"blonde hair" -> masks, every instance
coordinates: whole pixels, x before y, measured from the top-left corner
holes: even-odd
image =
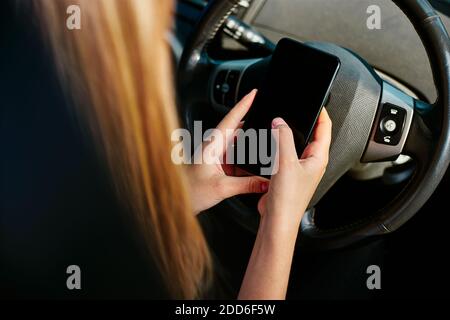
[[[88,123],[97,142],[106,157],[110,171],[116,183],[118,193],[131,208],[146,240],[149,250],[158,267],[173,298],[198,298],[208,282],[211,266],[210,254],[200,226],[192,212],[183,169],[173,164],[170,156],[171,132],[179,126],[174,103],[170,50],[166,40],[166,35],[171,26],[173,5],[171,0],[35,0],[35,6],[56,61],[61,77],[68,85],[76,100],[79,112]],[[70,30],[66,29],[67,7],[75,4],[81,7],[81,30]]]

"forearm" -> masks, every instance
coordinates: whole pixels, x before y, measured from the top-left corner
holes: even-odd
[[[251,256],[244,278],[239,294],[238,299],[275,299],[273,300],[285,299],[288,283],[294,249],[300,223],[300,219],[294,219],[288,223],[282,223],[275,221],[270,217],[266,218],[263,217],[261,221],[257,236]]]

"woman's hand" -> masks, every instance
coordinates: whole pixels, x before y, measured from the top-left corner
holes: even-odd
[[[283,119],[279,118],[274,119],[272,123],[272,127],[278,130],[278,145],[279,150],[278,157],[279,169],[277,174],[273,175],[270,181],[269,191],[259,200],[258,209],[264,220],[270,220],[276,226],[297,226],[300,222],[307,207],[315,191],[325,172],[328,162],[329,151],[331,140],[332,124],[327,112],[324,108],[316,125],[312,142],[306,148],[300,160],[297,157],[292,131]]]
[[[188,180],[192,197],[194,213],[197,214],[209,208],[230,197],[241,194],[252,193],[263,193],[268,191],[268,181],[260,177],[256,176],[239,177],[230,175],[235,171],[230,166],[225,164],[221,164],[228,146],[233,142],[234,136],[228,134],[230,131],[235,132],[241,125],[241,121],[250,108],[256,94],[256,90],[253,90],[238,103],[224,118],[216,128],[222,137],[228,137],[228,140],[218,142],[214,140],[210,142],[204,142],[202,145],[202,158],[209,157],[209,161],[188,166],[187,171]]]
[[[257,208],[262,216],[253,250],[239,294],[239,299],[285,299],[294,249],[301,220],[306,209],[326,169],[331,141],[331,120],[324,108],[315,129],[313,140],[306,148],[300,160],[297,157],[292,131],[283,119],[277,118],[273,120],[272,127],[279,129],[278,136],[278,171],[271,179],[268,193],[262,196]]]

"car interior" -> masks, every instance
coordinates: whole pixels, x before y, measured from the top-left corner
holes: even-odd
[[[450,159],[450,80],[450,45],[447,32],[450,28],[450,0],[176,0],[173,31],[168,37],[172,51],[178,111],[183,125],[191,130],[195,120],[203,121],[205,129],[214,128],[234,104],[252,88],[258,87],[277,42],[287,37],[338,56],[342,65],[326,106],[333,121],[333,137],[329,167],[303,220],[291,271],[287,299],[358,299],[439,298],[450,284],[446,276],[447,228],[449,222],[446,197],[450,189],[448,166]],[[2,171],[0,237],[0,295],[10,298],[94,298],[156,299],[162,297],[154,289],[160,280],[146,262],[127,216],[122,212],[107,173],[86,133],[80,127],[55,73],[52,57],[43,43],[34,16],[14,1],[0,1],[1,28],[0,55],[1,139]],[[254,242],[259,218],[256,208],[259,195],[246,195],[229,199],[201,214],[199,218],[213,255],[221,287],[220,298],[236,299]],[[87,286],[78,292],[65,291],[65,267],[74,261],[83,268]],[[368,290],[366,282],[371,264],[381,268],[381,290]],[[368,8],[374,5],[381,11],[381,28],[368,28],[367,20],[372,14]],[[388,112],[392,119],[400,122],[401,129],[388,135],[383,128]]]

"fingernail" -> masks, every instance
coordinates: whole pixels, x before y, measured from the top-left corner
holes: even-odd
[[[267,182],[262,182],[260,188],[261,186],[261,191],[264,193],[268,191],[269,183]]]
[[[283,118],[278,117],[274,119],[273,118],[272,124],[272,128],[275,128],[279,126],[279,125],[283,125],[287,123],[282,119]]]
[[[254,89],[250,91],[245,97],[249,97],[255,94],[256,94],[257,90],[258,89]]]

